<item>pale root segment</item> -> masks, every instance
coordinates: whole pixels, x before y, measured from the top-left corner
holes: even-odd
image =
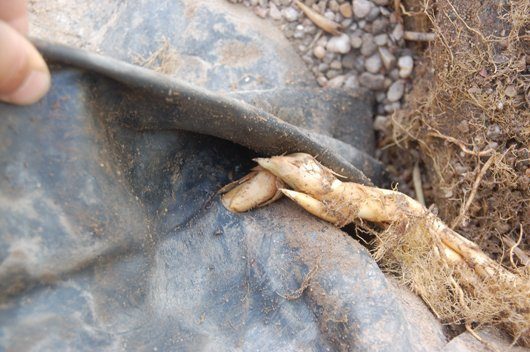
[[[280,197],[277,193],[281,192],[312,214],[340,227],[361,220],[377,223],[384,229],[376,235],[374,256],[387,271],[394,272],[417,293],[421,296],[439,318],[448,323],[465,323],[468,328],[471,324],[488,325],[500,325],[523,344],[530,344],[530,286],[529,273],[521,270],[510,271],[489,257],[475,244],[454,231],[417,201],[399,192],[340,181],[333,171],[323,166],[312,156],[303,153],[255,159],[261,167],[260,172],[267,170],[275,177],[289,186],[292,190],[282,188],[279,183],[268,176],[259,177],[252,173],[238,185],[239,191],[230,190],[222,201],[228,209],[249,209],[260,205],[262,199],[266,205]]]
[[[270,172],[259,167],[255,167],[251,172],[242,178],[223,187],[219,192],[224,194],[221,199],[224,206],[228,209],[234,212],[244,212],[260,206],[264,206],[279,199],[282,195],[280,190],[284,185],[282,181]]]

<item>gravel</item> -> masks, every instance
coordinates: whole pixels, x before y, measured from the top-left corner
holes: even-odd
[[[381,90],[385,88],[385,77],[381,74],[374,74],[367,72],[365,72],[360,75],[359,80],[362,86],[364,86],[372,90]]]
[[[411,56],[403,56],[399,58],[398,62],[399,72],[399,76],[402,78],[407,78],[411,75],[413,68],[413,60]]]
[[[343,35],[332,37],[328,42],[326,46],[326,49],[332,52],[337,53],[345,54],[349,52],[351,49],[351,45],[349,36],[345,34],[341,34]]]
[[[367,16],[370,12],[373,6],[373,3],[367,0],[353,0],[353,12],[356,17],[360,19],[361,19]]]
[[[365,63],[365,67],[368,72],[373,73],[378,73],[380,70],[382,66],[382,61],[378,53],[375,54],[366,59]]]
[[[377,102],[377,125],[381,126],[386,114],[390,114],[401,107],[401,101],[409,86],[414,67],[414,61],[409,50],[405,48],[404,29],[393,9],[393,0],[299,0],[316,12],[342,26],[341,34],[334,36],[321,30],[299,9],[294,0],[229,0],[251,8],[258,16],[274,20],[271,25],[277,24],[298,51],[313,73],[318,84],[323,87],[341,88],[352,91],[366,89],[373,91]],[[508,88],[506,95],[512,93]]]
[[[404,93],[405,86],[405,82],[401,80],[398,80],[391,84],[389,88],[387,93],[387,97],[388,101],[392,102],[396,102],[400,100],[402,97]]]

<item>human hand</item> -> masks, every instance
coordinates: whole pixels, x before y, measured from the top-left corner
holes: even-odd
[[[48,90],[50,86],[50,74],[46,64],[41,56],[31,43],[25,38],[29,25],[26,0],[0,0],[0,101],[22,105],[32,104],[39,100]]]

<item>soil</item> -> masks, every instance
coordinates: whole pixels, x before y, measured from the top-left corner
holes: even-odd
[[[417,163],[421,172],[421,183],[427,206],[435,206],[440,217],[460,233],[479,244],[484,251],[509,267],[528,267],[528,255],[530,251],[530,189],[529,185],[530,169],[529,149],[530,135],[530,114],[528,108],[530,81],[528,66],[528,15],[530,7],[527,1],[513,1],[509,4],[492,0],[484,1],[478,7],[476,2],[438,0],[433,7],[420,12],[415,21],[404,21],[413,27],[429,22],[431,30],[438,36],[427,49],[417,48],[417,55],[422,57],[422,64],[416,72],[412,91],[406,98],[406,107],[394,115],[387,131],[379,135],[380,158],[388,164],[396,177],[411,190],[415,189],[412,170]]]

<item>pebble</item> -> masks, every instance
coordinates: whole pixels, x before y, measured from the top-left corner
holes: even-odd
[[[401,101],[410,84],[409,78],[412,74],[414,66],[413,56],[404,46],[404,26],[393,8],[391,0],[303,0],[304,4],[331,20],[341,25],[343,34],[333,36],[320,30],[295,4],[295,0],[228,0],[235,3],[241,3],[253,10],[259,17],[268,17],[278,23],[286,38],[294,39],[293,45],[316,78],[318,84],[323,87],[342,88],[355,91],[363,87],[374,92],[377,115],[374,122],[374,129],[379,130],[387,129],[383,125],[388,122],[388,115],[401,107]],[[504,90],[507,98],[516,96],[517,90],[513,85]],[[496,131],[489,131],[493,136]]]
[[[404,28],[402,24],[397,24],[394,28],[391,35],[396,42],[401,40],[403,38],[404,34]]]
[[[339,5],[337,1],[335,0],[330,0],[328,4],[328,8],[335,13],[339,11]]]
[[[326,46],[327,50],[331,51],[331,52],[344,54],[348,53],[351,49],[350,39],[347,34],[342,34],[339,36],[335,36],[331,38],[328,42]]]
[[[280,20],[282,16],[281,12],[273,2],[270,2],[269,14],[272,19],[276,20]]]
[[[297,10],[292,7],[287,7],[281,11],[283,17],[289,22],[293,22],[299,19],[299,14]]]
[[[319,76],[317,79],[317,83],[321,86],[325,86],[326,85],[328,81],[326,77],[323,76]]]
[[[328,81],[327,86],[327,87],[334,88],[338,88],[342,86],[345,81],[345,76],[341,75],[339,75]]]
[[[320,63],[318,67],[318,71],[323,72],[327,71],[329,69],[329,65],[325,63]]]
[[[374,34],[378,34],[386,31],[389,25],[389,21],[388,19],[384,17],[382,17],[375,19],[372,23],[372,33]]]
[[[365,72],[360,75],[359,80],[360,84],[372,90],[381,90],[385,88],[385,77],[381,74],[374,74],[367,72]]]
[[[379,8],[374,6],[375,7],[372,7],[368,15],[366,16],[366,20],[371,21],[375,20],[379,16],[381,12]]]
[[[374,130],[383,132],[387,130],[388,122],[389,120],[387,116],[377,115],[374,120],[373,126]]]
[[[382,61],[380,56],[377,53],[373,55],[366,59],[365,63],[365,67],[368,72],[374,73],[378,73],[380,70],[382,66]]]
[[[333,12],[328,10],[324,13],[324,17],[325,17],[330,20],[333,21],[335,20],[335,14]]]
[[[517,90],[515,86],[514,85],[510,85],[506,87],[505,91],[505,95],[511,98],[515,98],[513,97],[517,96]]]
[[[370,56],[376,51],[377,47],[377,46],[374,41],[373,35],[369,33],[365,33],[362,37],[362,41],[361,54],[366,57]]]
[[[411,75],[413,68],[413,64],[414,66],[413,60],[411,56],[403,56],[398,59],[399,75],[402,78],[407,78]]]
[[[346,2],[339,6],[339,10],[342,15],[346,18],[351,18],[353,15],[352,7],[351,7],[350,3]]]
[[[340,72],[337,70],[333,70],[331,69],[326,72],[326,76],[328,79],[332,79],[338,76],[339,74],[340,76]]]
[[[326,50],[321,46],[315,46],[315,48],[313,50],[313,54],[316,58],[321,59],[323,59],[326,54]]]
[[[395,102],[388,104],[384,105],[384,110],[388,113],[392,113],[399,109],[401,106],[399,102]]]
[[[324,63],[329,64],[333,61],[335,57],[334,53],[331,52],[327,52],[323,60]]]
[[[331,62],[330,67],[331,69],[335,69],[338,70],[342,69],[342,65],[340,61],[339,60],[335,60]]]
[[[365,0],[353,0],[353,12],[357,18],[363,18],[367,16],[372,8],[373,4],[369,1]]]
[[[383,46],[387,44],[388,40],[388,36],[385,34],[380,34],[374,37],[374,42],[379,46]]]
[[[376,96],[376,101],[380,103],[384,102],[384,101],[386,98],[386,94],[383,92],[378,92],[377,94],[376,92],[375,98]]]
[[[399,101],[402,97],[404,93],[405,83],[403,80],[398,80],[391,84],[387,92],[387,99],[391,102],[395,102]]]
[[[385,47],[379,47],[378,49],[380,57],[381,57],[383,64],[388,71],[392,69],[396,63],[396,59],[394,55]]]
[[[356,49],[360,48],[361,47],[363,42],[361,37],[359,36],[353,35],[350,40],[351,46]]]
[[[269,9],[258,6],[254,8],[254,13],[258,16],[262,18],[266,18],[268,13],[268,10]]]
[[[344,84],[344,87],[355,90],[359,88],[359,81],[357,76],[353,75],[352,76],[348,76]]]

